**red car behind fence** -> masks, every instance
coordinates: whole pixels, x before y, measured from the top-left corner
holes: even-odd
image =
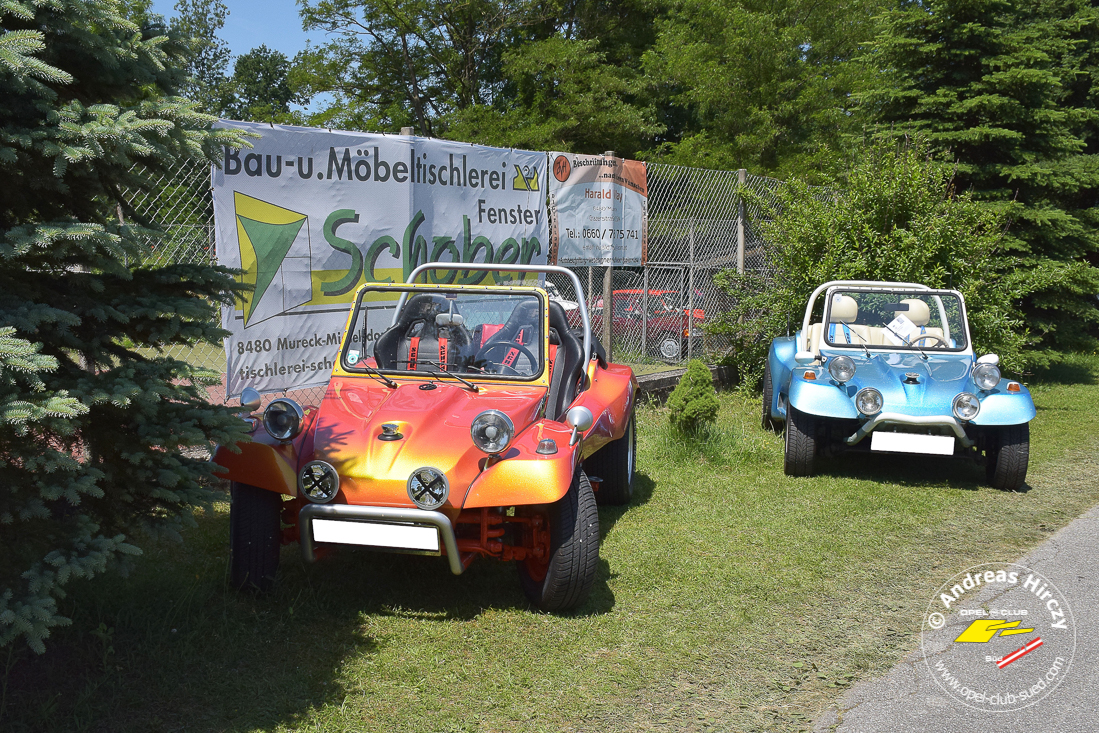
[[[669,361],[678,361],[688,354],[688,341],[692,342],[692,352],[697,355],[701,354],[703,333],[700,327],[704,320],[703,308],[693,308],[693,318],[688,309],[681,306],[681,293],[677,291],[652,289],[648,290],[647,307],[644,289],[621,289],[613,291],[611,327],[616,348],[627,352],[635,352]],[[592,333],[601,334],[603,327],[603,298],[594,299],[590,313]],[[570,320],[579,326],[581,318],[574,312],[569,313]]]

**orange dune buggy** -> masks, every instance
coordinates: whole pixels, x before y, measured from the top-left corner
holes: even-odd
[[[570,330],[564,310],[539,287],[506,285],[414,284],[420,274],[432,271],[435,280],[454,281],[460,271],[556,272],[570,277],[580,295],[580,281],[564,267],[431,263],[415,269],[405,284],[368,284],[360,288],[348,320],[339,356],[321,405],[304,409],[288,398],[272,401],[239,453],[221,447],[213,460],[227,469],[232,485],[230,536],[232,582],[239,587],[271,588],[277,570],[280,543],[300,541],[304,559],[312,562],[320,546],[353,545],[400,553],[446,556],[451,572],[461,574],[477,556],[517,561],[522,588],[533,604],[545,610],[566,611],[582,603],[594,585],[599,549],[598,503],[625,504],[631,499],[636,446],[634,411],[637,383],[630,367],[605,362],[584,312],[582,329]],[[258,407],[258,394],[252,391],[241,399],[252,411]]]

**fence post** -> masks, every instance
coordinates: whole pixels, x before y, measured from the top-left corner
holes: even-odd
[[[693,356],[693,319],[694,313],[693,300],[695,287],[695,263],[696,241],[696,220],[692,218],[690,222],[689,257],[688,296],[688,308],[686,314],[686,326],[685,331],[687,335],[687,357],[689,361]]]
[[[643,357],[648,357],[647,325],[649,306],[649,268],[646,264],[643,268],[643,283],[642,306],[643,312],[642,323],[641,346],[641,352]]]
[[[741,189],[738,193],[737,238],[737,272],[743,275],[745,272],[745,228],[744,223],[745,213],[745,209],[743,197],[743,188],[746,184],[746,169],[739,169],[737,172],[739,185]]]
[[[613,333],[612,329],[613,309],[612,305],[613,299],[613,267],[608,265],[604,271],[603,294],[602,331],[602,339],[608,362],[613,361]]]

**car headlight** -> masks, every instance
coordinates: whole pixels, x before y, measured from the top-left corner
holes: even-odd
[[[841,384],[850,381],[853,377],[855,373],[855,365],[852,359],[846,356],[838,356],[829,360],[828,365],[829,372],[834,379]]]
[[[855,402],[858,411],[863,414],[868,416],[876,414],[881,411],[883,404],[883,398],[880,392],[874,388],[869,387],[861,389],[856,395]]]
[[[514,434],[514,426],[510,418],[505,414],[497,410],[488,410],[478,415],[473,421],[471,427],[471,436],[474,443],[480,450],[490,454],[498,454],[507,448]]]
[[[1001,373],[997,366],[987,363],[977,364],[972,373],[973,380],[981,390],[990,390],[995,388],[998,384],[1001,378]]]
[[[270,403],[263,414],[263,424],[268,433],[274,438],[281,441],[291,440],[301,431],[304,415],[302,408],[292,399],[279,399]]]
[[[971,420],[976,417],[980,409],[980,402],[975,394],[964,392],[957,395],[953,400],[952,409],[955,416],[962,420]]]
[[[306,464],[300,472],[298,478],[298,486],[302,495],[312,502],[322,504],[330,502],[337,495],[339,488],[339,478],[335,468],[326,462],[317,460]]]

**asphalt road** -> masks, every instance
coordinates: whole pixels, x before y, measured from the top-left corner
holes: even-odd
[[[1075,656],[1058,686],[1030,707],[1011,711],[976,710],[950,698],[934,679],[925,659],[924,645],[891,670],[885,677],[858,685],[815,721],[814,733],[902,733],[914,732],[959,733],[975,731],[995,731],[999,733],[1096,733],[1099,729],[1099,507],[1094,507],[1019,561],[1052,581],[1070,604],[1076,632]],[[944,654],[947,646],[928,643],[927,658],[933,663]],[[989,663],[986,677],[994,683],[999,670]],[[933,634],[925,629],[923,640],[930,643]],[[992,593],[985,593],[985,600],[997,597]]]

